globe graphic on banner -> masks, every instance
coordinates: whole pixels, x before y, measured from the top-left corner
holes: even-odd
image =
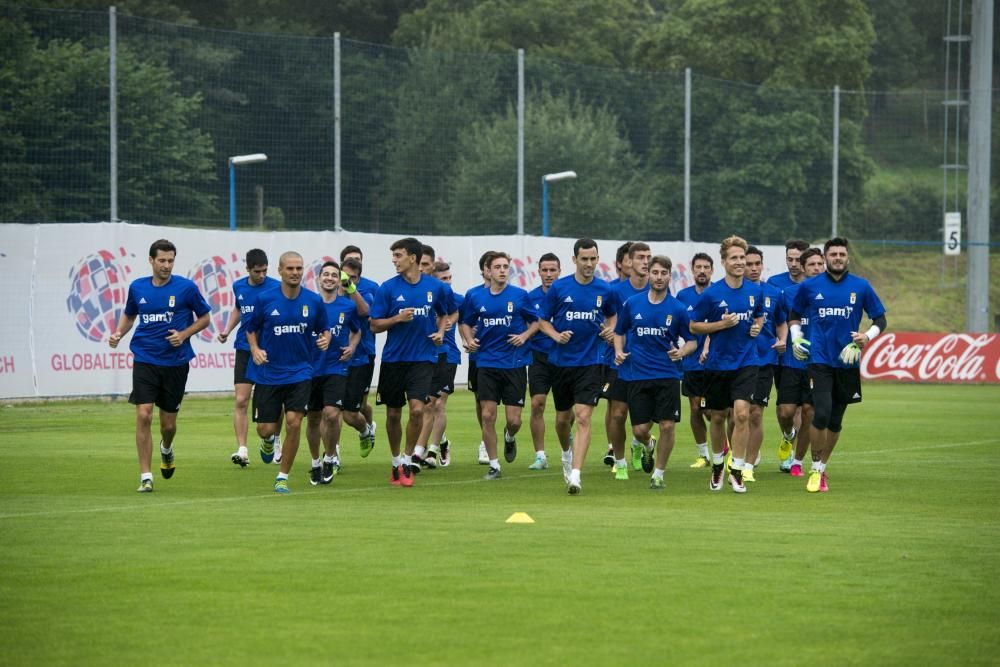
[[[323,264],[334,259],[328,256],[324,256],[309,264],[304,271],[302,282],[302,286],[310,290],[318,293],[320,288],[319,283],[319,277],[321,273]]]
[[[217,334],[224,331],[232,312],[235,299],[232,289],[232,280],[227,260],[218,256],[204,259],[197,264],[188,272],[188,277],[193,281],[211,308],[209,327],[198,333],[199,337],[208,342],[212,341]],[[234,253],[230,260],[234,265],[238,265],[238,258]]]
[[[114,330],[126,302],[129,267],[110,250],[100,250],[94,254],[84,257],[69,271],[70,292],[66,302],[68,310],[74,319],[78,331],[87,339],[96,342],[105,341]],[[127,257],[124,248],[119,248],[119,257]]]

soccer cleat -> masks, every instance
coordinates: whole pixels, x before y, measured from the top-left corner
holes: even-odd
[[[288,494],[291,492],[286,479],[276,479],[274,485],[274,492],[281,494]]]
[[[572,455],[568,460],[563,458],[562,462],[562,466],[564,481],[568,484],[570,477],[572,469]]]
[[[370,454],[374,447],[375,443],[375,437],[376,423],[373,421],[370,426],[368,435],[359,434],[359,440],[360,454],[362,458],[366,458]]]
[[[174,455],[173,450],[166,454],[165,455],[161,448],[161,463],[160,468],[161,476],[165,479],[170,479],[173,475],[175,470],[174,461]],[[160,444],[162,448],[162,440]]]
[[[328,462],[324,460],[322,464],[321,471],[320,483],[325,484],[330,484],[337,472],[337,466],[334,461]]]
[[[782,435],[778,450],[778,459],[783,461],[791,457],[794,441],[796,437],[796,433],[794,429],[793,430],[790,438],[786,438],[783,433]]]
[[[567,491],[569,495],[576,495],[580,494],[582,490],[582,486],[580,482],[571,482],[573,481],[567,483]]]
[[[637,442],[633,441],[631,445],[631,451],[632,465],[633,469],[637,471],[642,470],[643,447]]]
[[[484,442],[479,443],[478,456],[478,463],[481,465],[489,465],[489,459]]]
[[[422,470],[423,461],[422,457],[415,454],[411,456],[411,463],[409,468],[414,474],[418,474]]]
[[[401,479],[401,466],[392,466],[389,480],[391,485],[396,486],[401,486],[400,478]]]
[[[614,468],[614,480],[629,480],[628,469],[627,465],[623,466],[616,465]]]
[[[653,476],[650,482],[650,489],[656,491],[661,491],[665,490],[665,483],[663,477],[659,477]]]
[[[238,465],[242,468],[247,467],[249,463],[249,459],[241,454],[237,451],[231,455],[231,459],[232,463]]]
[[[651,473],[654,468],[654,455],[656,444],[655,438],[650,438],[648,446],[639,445],[642,447],[642,468],[645,473]]]
[[[534,462],[528,466],[528,470],[544,470],[548,468],[548,462],[547,457],[542,455],[538,454],[535,458]]]
[[[506,462],[511,463],[516,459],[517,453],[517,447],[516,438],[510,436],[505,428],[504,433],[504,457]]]
[[[321,483],[322,475],[322,471],[321,467],[312,467],[310,471],[310,484],[315,487]]]
[[[411,465],[409,468],[405,465],[400,465],[400,473],[399,482],[402,487],[412,487],[414,482],[414,476],[412,471],[413,467]]]
[[[789,469],[790,475],[794,477],[800,477],[804,475],[802,469],[801,464],[792,464]]]
[[[281,461],[282,453],[282,445],[281,441],[280,434],[275,434],[274,439],[274,453],[273,462],[278,465]]]
[[[483,479],[489,481],[499,480],[502,476],[501,469],[497,468],[491,466],[488,471],[484,476]]]
[[[728,479],[732,490],[736,493],[745,493],[747,489],[744,484],[743,477],[743,471],[739,469],[731,469]]]
[[[829,489],[828,484],[828,477],[824,471],[821,475],[819,490],[821,492],[828,492]]]
[[[726,453],[724,462],[727,469],[732,469],[732,461],[733,457],[731,449],[726,448]]]
[[[440,463],[442,467],[446,467],[450,465],[451,460],[450,457],[450,442],[447,440],[443,440],[440,444]]]
[[[709,458],[700,456],[688,467],[693,468],[703,468],[710,467],[711,464]]]
[[[259,450],[261,459],[263,463],[268,464],[272,462],[274,458],[274,437],[261,440]]]
[[[423,467],[431,469],[436,469],[438,466],[438,453],[433,449],[429,448],[427,451],[422,463]]]
[[[609,445],[608,449],[603,459],[603,463],[608,466],[611,467],[615,465],[615,457],[613,447]]]
[[[151,479],[142,479],[138,488],[136,492],[143,493],[149,493],[153,492],[153,483]]]
[[[822,473],[813,469],[809,475],[806,488],[808,492],[813,493],[820,491],[822,482]]]
[[[715,491],[720,491],[722,487],[725,467],[724,463],[714,464],[713,462],[712,467],[712,472],[710,480],[710,490]]]
[[[792,466],[793,458],[794,457],[790,456],[781,462],[779,468],[779,472],[789,473]]]
[[[742,478],[744,483],[749,482],[756,482],[754,475],[754,469],[747,468],[742,471]]]

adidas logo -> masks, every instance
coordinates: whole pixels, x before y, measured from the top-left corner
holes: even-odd
[[[573,300],[571,296],[567,296],[564,300],[564,303],[573,303]]]
[[[144,297],[141,297],[139,301],[139,304],[146,304],[147,302]]]
[[[279,316],[280,314],[278,310],[276,309],[275,309],[269,314],[272,316]]]
[[[243,301],[244,299],[244,297],[241,293],[238,298],[239,301]]]
[[[818,293],[815,298],[814,300],[824,300],[822,293]]]
[[[642,313],[638,313],[635,318],[635,320],[642,320],[643,318],[641,314]]]
[[[405,298],[401,295],[398,295],[395,300],[398,302],[405,302]]]
[[[693,306],[688,305],[690,306],[687,307],[687,311],[693,311]]]
[[[728,307],[727,301],[723,300],[719,303],[719,307]]]
[[[481,306],[479,312],[486,312],[486,310],[484,306]]]
[[[336,403],[336,405],[341,406],[342,404],[342,400],[338,400]]]
[[[852,398],[855,399],[860,399],[861,397],[861,395],[857,392],[855,392]]]

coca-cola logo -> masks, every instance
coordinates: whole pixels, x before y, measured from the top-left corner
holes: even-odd
[[[965,382],[1000,382],[1000,345],[995,334],[948,334],[890,333],[878,337],[865,348],[861,363],[861,375],[868,379],[891,378],[907,381]]]

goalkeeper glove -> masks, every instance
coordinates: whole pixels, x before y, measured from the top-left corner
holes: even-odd
[[[856,343],[852,342],[845,346],[841,351],[839,355],[840,361],[846,365],[852,366],[857,364],[861,356],[861,348]]]
[[[810,355],[810,341],[801,337],[798,337],[792,340],[792,350],[795,358],[800,361],[806,361]]]
[[[340,276],[341,285],[345,290],[345,292],[349,295],[353,294],[358,290],[348,274],[345,272],[341,271]]]

